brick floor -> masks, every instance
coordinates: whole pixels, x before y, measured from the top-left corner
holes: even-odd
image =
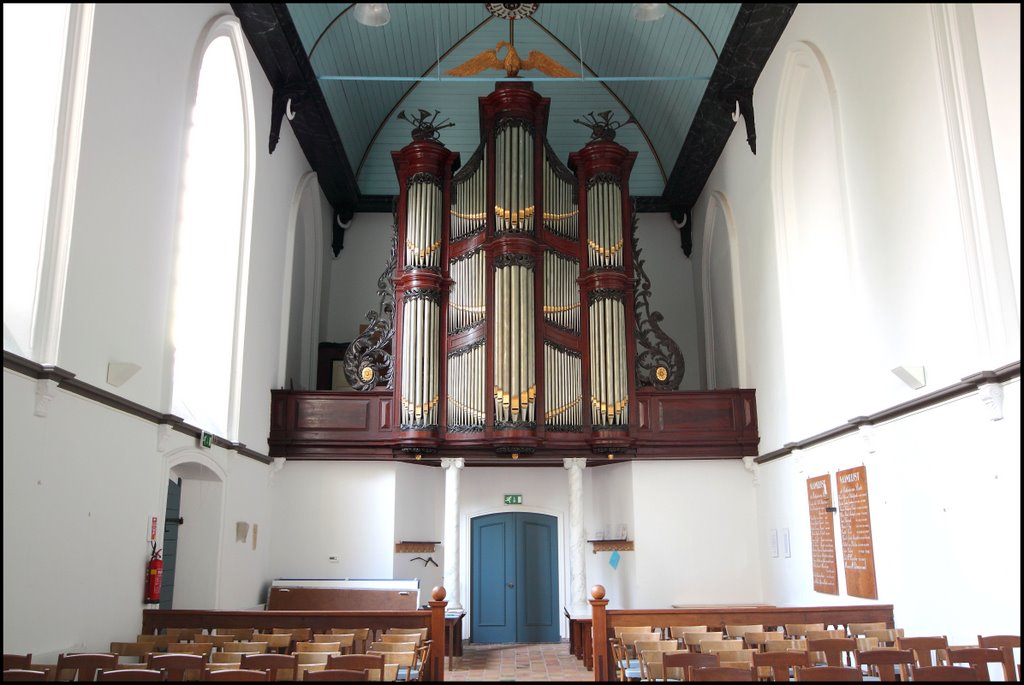
[[[491,681],[495,682],[512,681],[593,681],[593,673],[585,668],[582,663],[570,654],[567,641],[559,643],[475,645],[468,643],[464,645],[462,657],[455,657],[453,670],[448,670],[446,661],[445,680],[450,681]]]

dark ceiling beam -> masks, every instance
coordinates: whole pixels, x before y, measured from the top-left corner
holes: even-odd
[[[347,222],[360,205],[360,195],[356,179],[315,74],[307,58],[303,45],[285,4],[232,3],[231,7],[240,20],[241,26],[274,91],[276,101],[290,97],[295,116],[290,123],[301,148],[318,179],[325,196],[341,219]],[[269,131],[282,122],[277,114],[277,121],[270,123]],[[269,122],[256,122],[260,128]]]
[[[673,217],[680,221],[689,213],[699,197],[736,124],[732,118],[738,98],[741,102],[750,145],[753,150],[753,114],[749,99],[758,78],[795,9],[797,4],[757,4],[743,3],[739,11],[670,176],[662,197]]]

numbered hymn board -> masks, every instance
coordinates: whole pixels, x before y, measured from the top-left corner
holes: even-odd
[[[833,513],[827,510],[833,507],[830,476],[826,475],[807,479],[807,487],[811,533],[811,546],[813,585],[815,591],[827,594],[839,595],[834,529]]]
[[[866,472],[866,467],[861,466],[837,472],[837,492],[847,593],[851,596],[873,599],[878,599],[876,583]]]

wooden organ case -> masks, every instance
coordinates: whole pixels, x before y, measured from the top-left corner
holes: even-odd
[[[385,457],[415,460],[464,455],[475,462],[561,463],[562,457],[589,454],[595,459],[629,458],[734,457],[756,454],[757,436],[753,391],[678,392],[684,365],[678,347],[659,330],[660,313],[648,311],[649,281],[636,265],[635,216],[629,193],[629,176],[637,154],[614,142],[614,129],[595,125],[593,139],[563,164],[546,140],[549,100],[536,93],[529,82],[504,82],[480,103],[481,143],[461,169],[458,155],[442,145],[426,111],[414,122],[413,142],[392,154],[399,183],[393,256],[381,279],[382,313],[371,312],[372,326],[347,350],[346,371],[355,391],[342,393],[273,392],[271,455],[295,458],[352,458]]]

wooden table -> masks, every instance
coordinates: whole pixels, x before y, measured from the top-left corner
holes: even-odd
[[[463,653],[462,640],[463,627],[462,622],[466,614],[465,610],[457,612],[446,612],[445,617],[445,634],[447,652],[449,664],[448,665],[449,670],[454,670],[453,662],[453,658],[457,656],[461,657]]]

